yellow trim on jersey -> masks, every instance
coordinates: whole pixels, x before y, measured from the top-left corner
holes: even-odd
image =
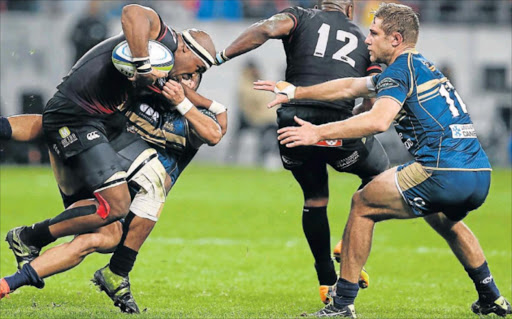
[[[445,77],[441,79],[436,79],[428,81],[422,84],[417,87],[417,93],[418,95],[433,88],[438,85],[444,83],[448,81],[449,80]]]
[[[401,55],[404,54],[419,54],[419,53],[415,47],[409,49],[407,49],[402,52]]]
[[[408,56],[408,65],[410,77],[410,89],[408,93],[406,98],[408,98],[412,95],[414,88],[413,83],[415,83],[413,73],[413,53],[411,52]],[[416,52],[417,54],[417,51]]]
[[[407,190],[416,186],[422,183],[433,175],[426,171],[421,164],[416,162],[408,166],[397,172],[397,181],[399,186],[402,191],[407,191]]]
[[[444,168],[432,167],[424,166],[425,171],[426,170],[445,171],[492,171],[492,168],[483,168],[473,169],[455,168]]]
[[[174,134],[158,128],[155,128],[152,124],[140,117],[135,113],[127,112],[128,118],[131,123],[135,124],[135,128],[141,137],[151,143],[159,145],[165,148],[166,142],[176,143],[181,145],[186,146],[186,138],[182,136]]]
[[[420,100],[424,100],[428,98],[430,96],[439,92],[440,88],[441,87],[438,87],[434,89],[435,90],[430,91],[427,93],[421,94],[423,95],[418,94],[418,99]]]
[[[420,102],[424,102],[423,103],[432,99],[440,95],[438,94],[436,94],[426,99],[420,100]]]

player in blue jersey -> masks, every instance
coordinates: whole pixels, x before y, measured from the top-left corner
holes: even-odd
[[[297,126],[278,130],[280,143],[289,147],[314,144],[319,141],[343,138],[357,138],[386,131],[394,120],[396,129],[410,153],[415,157],[414,161],[388,170],[378,176],[353,196],[350,214],[343,236],[342,263],[340,276],[333,302],[314,315],[321,317],[334,316],[356,318],[354,302],[357,295],[359,274],[369,255],[375,223],[383,220],[422,217],[444,238],[475,284],[479,298],[470,308],[478,315],[493,313],[502,316],[512,313],[510,304],[500,293],[491,274],[482,250],[475,236],[461,220],[471,211],[482,205],[489,191],[491,171],[489,162],[477,138],[465,105],[449,80],[431,63],[415,50],[419,29],[419,21],[415,12],[408,6],[389,3],[381,5],[376,12],[366,40],[372,61],[385,63],[388,67],[382,74],[371,77],[340,79],[309,87],[295,87],[289,83],[262,81],[254,83],[256,89],[273,90],[277,93],[276,98],[269,106],[300,99],[334,100],[376,95],[377,99],[371,110],[346,120],[317,126],[296,117]]]

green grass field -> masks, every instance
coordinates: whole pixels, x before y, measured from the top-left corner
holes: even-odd
[[[172,192],[155,230],[139,254],[131,279],[134,295],[143,313],[139,318],[293,318],[321,309],[312,258],[301,230],[302,194],[290,174],[284,171],[272,172],[256,169],[192,165],[183,175]],[[468,308],[477,297],[472,283],[443,240],[421,219],[384,222],[376,227],[373,249],[366,267],[371,276],[371,288],[360,292],[356,304],[359,318],[477,318]],[[104,294],[97,291],[90,281],[95,270],[107,264],[109,256],[94,254],[75,269],[47,279],[45,289],[22,288],[0,302],[0,318],[125,318]],[[29,224],[55,215],[61,211],[61,201],[49,168],[0,167],[0,273],[3,277],[16,271],[14,258],[3,238],[8,230],[18,225]],[[503,295],[512,300],[511,170],[494,170],[491,192],[486,203],[465,220],[480,240],[495,278]],[[329,211],[333,246],[341,236],[348,212],[351,195],[358,186],[357,178],[344,174],[330,174],[331,198]]]

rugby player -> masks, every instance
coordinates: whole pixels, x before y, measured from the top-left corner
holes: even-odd
[[[0,281],[0,298],[24,285],[30,285],[41,288],[45,285],[42,279],[75,267],[91,252],[111,252],[115,249],[114,255],[126,246],[131,234],[135,234],[136,253],[149,234],[158,219],[166,193],[170,190],[202,144],[214,145],[219,142],[226,127],[226,113],[222,112],[216,115],[219,125],[210,119],[213,114],[205,115],[193,106],[182,116],[179,110],[160,112],[169,108],[153,93],[137,100],[128,100],[121,109],[126,113],[128,120],[127,129],[123,131],[111,141],[111,145],[118,151],[118,159],[130,174],[129,183],[134,198],[130,208],[130,213],[123,223],[115,222],[89,233],[79,235],[70,242],[52,248],[22,267],[21,271]],[[113,275],[106,267],[96,273],[94,281],[111,296],[115,303],[123,312],[138,313],[139,310],[131,294],[128,280],[121,277],[115,284],[116,291],[110,291],[102,285],[112,285]],[[183,88],[177,82],[169,81],[163,89],[164,96],[173,104],[179,104],[185,99]],[[149,152],[154,158],[158,155],[135,132],[157,150],[160,164],[136,162],[140,153]],[[181,82],[197,89],[200,77],[194,80],[188,79]],[[210,101],[206,99],[200,102],[207,105]],[[129,259],[125,261],[132,266],[134,262]]]
[[[168,47],[174,54],[175,64],[169,75],[174,77],[180,74],[202,73],[214,63],[215,48],[208,34],[197,30],[188,30],[178,33],[164,23],[156,12],[149,8],[136,5],[126,5],[123,9],[121,18],[123,33],[105,40],[90,50],[75,64],[70,72],[57,87],[57,92],[46,105],[43,112],[43,131],[51,153],[50,158],[59,187],[64,196],[93,193],[96,201],[81,200],[57,216],[35,224],[30,227],[22,226],[10,230],[7,235],[7,240],[15,255],[20,269],[27,262],[35,258],[43,247],[61,237],[87,232],[123,218],[128,214],[131,201],[129,189],[126,182],[127,173],[117,160],[117,153],[110,144],[112,134],[123,129],[124,121],[116,112],[118,106],[124,102],[130,94],[139,94],[141,89],[160,92],[160,88],[153,84],[158,79],[168,75],[152,68],[149,61],[148,42],[151,39],[159,41]],[[129,44],[137,71],[132,79],[128,79],[115,68],[111,61],[112,49],[125,38]],[[140,158],[141,163],[150,158]],[[77,173],[79,178],[69,178]]]
[[[376,94],[377,100],[371,110],[349,119],[322,125],[316,125],[295,117],[298,126],[282,128],[278,132],[281,145],[291,148],[304,145],[313,145],[319,141],[343,138],[359,138],[387,130],[393,121],[395,128],[407,149],[414,157],[414,161],[388,170],[378,176],[353,196],[350,214],[344,231],[341,270],[333,302],[314,315],[320,317],[335,316],[356,318],[354,304],[359,288],[357,283],[359,274],[369,255],[375,223],[385,220],[423,217],[446,241],[474,283],[478,294],[478,300],[470,307],[475,314],[482,315],[492,313],[502,316],[512,313],[510,304],[500,293],[491,274],[485,257],[476,237],[462,221],[468,213],[482,205],[486,198],[490,187],[491,167],[487,157],[478,140],[466,106],[450,81],[428,60],[415,50],[419,32],[419,20],[417,14],[408,6],[383,2],[376,11],[366,40],[372,61],[387,64],[387,68],[382,74],[371,77],[358,77],[334,80],[321,84],[305,87],[296,87],[286,82],[273,83],[268,81],[255,82],[255,89],[276,90],[276,98],[268,106],[300,99],[339,100]]]
[[[374,75],[382,71],[379,64],[371,62],[362,31],[352,21],[354,10],[354,0],[319,0],[318,4],[320,9],[306,9],[299,7],[288,8],[268,19],[258,22],[247,29],[223,51],[216,55],[218,65],[239,55],[255,49],[270,39],[282,39],[287,60],[286,81],[295,85],[312,85],[338,78]],[[376,176],[389,168],[389,160],[379,141],[372,136],[362,138],[321,141],[312,146],[308,146],[292,149],[280,145],[279,149],[284,168],[290,171],[301,187],[304,198],[302,213],[302,227],[315,261],[314,265],[319,283],[320,298],[326,305],[329,301],[329,290],[336,282],[337,276],[331,255],[331,238],[327,212],[329,197],[327,164],[337,171],[355,174],[361,179],[360,189]],[[293,125],[295,115],[317,124],[322,124],[346,119],[368,108],[374,102],[368,98],[354,110],[355,100],[346,101],[340,100],[322,101],[311,99],[286,103],[277,111],[277,121],[280,128]],[[360,281],[361,287],[366,288],[369,284],[369,277],[363,270]],[[340,242],[334,252],[339,256]]]

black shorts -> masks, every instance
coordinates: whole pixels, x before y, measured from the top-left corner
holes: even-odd
[[[117,132],[125,130],[126,120],[124,116],[118,112],[111,114],[90,114],[58,92],[47,104],[43,112],[43,128],[46,142],[51,151],[60,158],[65,165],[72,168],[84,183],[88,191],[94,191],[102,186],[110,177],[119,172],[125,172],[120,162],[117,153],[110,144],[110,140]]]
[[[96,145],[109,142],[109,141],[115,133],[125,128],[126,120],[122,114],[118,112],[111,114],[90,114],[60,93],[58,91],[48,102],[43,111],[43,128],[46,142],[51,150],[64,161]]]
[[[292,148],[288,148],[284,145],[279,144],[279,148],[282,162],[285,169],[294,171],[302,169],[308,169],[328,164],[336,170],[340,172],[347,172],[355,174],[363,179],[378,175],[389,167],[389,160],[379,141],[372,136],[360,139],[346,139],[335,142],[331,144],[323,142],[323,146],[303,146]],[[349,117],[346,114],[338,110],[323,107],[285,106],[277,110],[279,128],[290,126],[297,126],[293,118],[296,116],[317,125],[343,120]]]

